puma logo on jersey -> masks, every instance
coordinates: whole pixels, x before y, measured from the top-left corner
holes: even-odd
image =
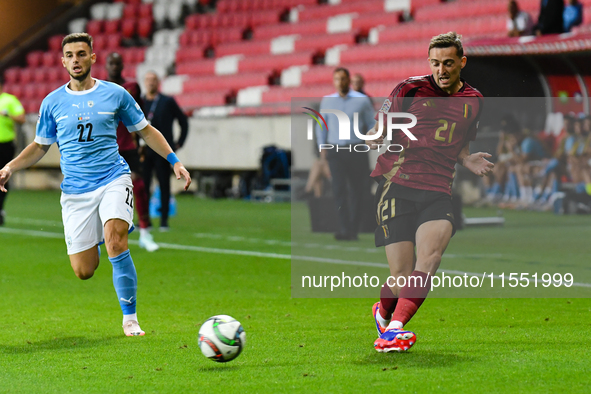
[[[423,102],[423,106],[430,107],[436,107],[435,101],[431,99],[428,99],[424,104]]]
[[[74,106],[78,108],[79,110],[80,106],[79,108],[80,104],[81,103],[77,104],[72,104],[72,106]]]

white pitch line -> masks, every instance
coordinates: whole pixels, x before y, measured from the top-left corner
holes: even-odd
[[[177,250],[183,250],[207,253],[249,256],[302,261],[307,261],[330,264],[359,266],[372,267],[387,269],[388,265],[384,263],[353,261],[312,256],[294,256],[286,254],[282,254],[240,250],[212,248],[196,246],[164,243],[158,243],[163,248]],[[0,233],[16,234],[49,238],[64,238],[63,234],[32,230],[18,229],[0,227]],[[453,270],[441,270],[438,272],[462,276],[465,275],[483,277],[483,273],[476,273]],[[591,288],[591,284],[574,282],[572,286],[579,287]],[[442,256],[445,258],[463,257],[467,258],[469,255],[464,256],[451,254]],[[133,240],[129,240],[130,244],[138,245],[138,241]],[[483,257],[491,255],[472,255]],[[501,279],[497,276],[493,278],[498,280]],[[543,283],[545,281],[539,280],[537,282]],[[510,276],[504,275],[508,280]],[[495,255],[501,256],[499,253]]]

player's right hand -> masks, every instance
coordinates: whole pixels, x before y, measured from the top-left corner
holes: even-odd
[[[384,140],[384,136],[382,135],[376,139],[369,140],[365,140],[364,143],[370,147],[370,149],[374,150],[378,149],[378,145],[382,145]],[[375,135],[378,131],[374,129],[372,129],[365,135]]]
[[[4,192],[8,192],[5,186],[12,174],[10,167],[6,166],[0,170],[0,191]]]

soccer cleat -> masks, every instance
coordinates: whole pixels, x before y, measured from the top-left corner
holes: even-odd
[[[139,241],[139,245],[140,247],[145,249],[149,252],[153,252],[159,249],[159,244],[155,243],[151,234],[147,233],[148,234],[140,235]]]
[[[394,351],[401,352],[408,351],[416,342],[416,335],[412,332],[399,329],[388,329],[374,342],[374,348],[379,352],[390,352]]]
[[[376,302],[373,306],[372,309],[372,313],[376,326],[378,332],[378,336],[380,336],[385,332],[387,327],[382,327],[377,318],[377,313],[378,315],[379,311],[380,302]]]
[[[141,330],[141,329],[137,321],[133,320],[129,320],[123,324],[123,327],[125,335],[129,337],[130,336],[144,336],[145,332]]]

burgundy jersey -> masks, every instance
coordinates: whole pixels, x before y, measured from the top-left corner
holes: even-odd
[[[463,147],[470,141],[475,140],[482,104],[482,94],[462,80],[463,86],[457,93],[450,95],[439,88],[431,75],[410,78],[397,85],[376,115],[376,121],[382,116],[386,128],[387,112],[405,112],[415,114],[418,124],[409,130],[418,140],[410,140],[401,130],[393,130],[391,144],[401,144],[405,149],[401,153],[386,152],[380,155],[371,176],[377,178],[384,177],[394,183],[410,188],[451,193],[457,158]],[[408,119],[394,123],[410,123]]]
[[[124,124],[120,122],[117,129],[117,142],[120,151],[134,150],[138,148],[137,147],[134,135],[128,131]],[[141,91],[139,85],[134,81],[126,81],[121,86],[126,89],[140,106],[142,106],[141,99]]]

